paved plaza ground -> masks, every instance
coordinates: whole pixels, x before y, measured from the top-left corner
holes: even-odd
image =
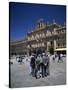
[[[66,84],[66,57],[61,58],[63,59],[63,63],[58,63],[57,61],[57,57],[54,63],[51,57],[50,60],[50,75],[44,78],[37,79],[34,77],[30,76],[30,69],[29,62],[25,61],[27,62],[20,64],[18,62],[17,63],[15,59],[15,61],[12,65],[11,63],[11,86],[12,88],[27,87],[42,86],[48,86],[57,85],[61,85]]]

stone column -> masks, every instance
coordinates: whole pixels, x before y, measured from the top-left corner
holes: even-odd
[[[56,49],[56,40],[54,40],[54,52]]]
[[[47,53],[49,50],[50,42],[48,40],[47,45]]]

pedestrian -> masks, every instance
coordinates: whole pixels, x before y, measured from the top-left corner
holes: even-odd
[[[61,60],[60,54],[59,53],[58,56],[58,64]]]
[[[50,75],[50,68],[49,70],[50,64],[50,59],[48,55],[46,57],[47,61],[47,65],[46,70],[47,75]]]
[[[53,55],[53,62],[55,62],[55,55]]]
[[[64,55],[62,54],[60,54],[61,60],[63,62],[62,56]]]
[[[46,72],[48,60],[45,53],[43,53],[42,56],[42,62],[40,63],[42,72],[42,77],[43,77],[47,76],[47,72]]]
[[[35,61],[35,75],[36,79],[39,78],[40,78],[40,55],[38,55]]]
[[[33,53],[31,56],[30,63],[31,71],[31,75],[34,76],[35,76],[35,57]]]
[[[63,62],[62,58],[62,54],[58,54],[58,63],[61,62]]]
[[[44,77],[44,66],[43,59],[43,55],[41,53],[40,60],[40,68],[42,77]]]

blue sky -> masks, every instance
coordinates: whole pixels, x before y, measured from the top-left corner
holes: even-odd
[[[63,25],[64,25],[64,22],[66,22],[66,7],[61,5],[54,5],[40,4],[34,4],[28,3],[30,4],[24,3],[20,3],[10,2],[9,4],[10,16],[9,14],[10,20],[10,40],[19,40],[26,36],[27,34],[27,32],[29,32],[33,29],[35,28],[36,23],[38,19],[43,18],[46,25],[47,22],[52,23],[55,18],[56,23]]]

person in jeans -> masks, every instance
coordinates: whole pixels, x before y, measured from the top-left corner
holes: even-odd
[[[36,79],[39,78],[40,78],[40,56],[39,54],[35,61],[35,75]],[[39,73],[38,74],[38,72],[39,72]]]
[[[49,70],[50,64],[50,59],[48,55],[46,55],[47,61],[46,73],[48,75],[50,75],[50,68]]]
[[[30,61],[31,71],[31,75],[34,76],[35,76],[35,57],[36,56],[32,55]]]
[[[42,77],[48,76],[47,75],[47,70],[48,62],[49,62],[46,54],[44,53],[43,52],[42,61]]]

